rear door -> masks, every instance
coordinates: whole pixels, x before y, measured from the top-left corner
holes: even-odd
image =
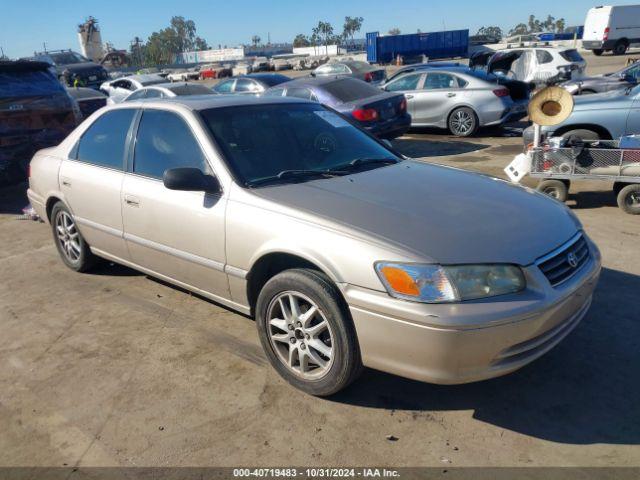
[[[412,114],[413,118],[413,123],[419,124],[440,126],[442,127],[446,126],[448,113],[459,101],[458,97],[460,93],[460,89],[457,78],[452,74],[441,72],[427,72],[422,88],[414,94],[414,105]]]
[[[422,87],[424,82],[425,74],[421,73],[412,73],[400,77],[387,84],[384,88],[385,91],[404,94],[407,101],[407,105],[408,113],[412,115],[412,120],[414,119],[416,98]]]
[[[59,173],[60,187],[79,227],[84,237],[92,247],[119,258],[127,260],[129,256],[124,242],[121,201],[121,190],[124,177],[124,164],[133,123],[137,110],[128,108],[108,111],[99,117],[84,133],[69,158],[63,161]]]
[[[162,178],[165,170],[180,167],[194,167],[208,174],[213,172],[194,131],[199,128],[194,119],[190,122],[178,112],[148,108],[143,111],[137,130],[135,145],[124,180],[122,202],[125,238],[133,262],[147,269],[185,284],[219,296],[228,297],[228,284],[226,276],[223,272],[225,260],[224,241],[224,218],[226,199],[220,194],[169,190],[164,186]]]

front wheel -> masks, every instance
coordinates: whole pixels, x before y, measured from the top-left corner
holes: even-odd
[[[454,110],[449,116],[448,125],[449,129],[453,135],[461,137],[467,137],[474,134],[478,127],[478,120],[476,114],[472,109],[466,107],[462,107]]]
[[[617,201],[619,207],[628,214],[636,215],[640,215],[640,184],[630,184],[621,189],[618,194]]]
[[[327,277],[317,271],[306,269],[292,269],[280,273],[267,282],[259,294],[256,309],[256,322],[261,343],[270,363],[282,377],[295,387],[307,393],[318,396],[328,396],[342,390],[358,377],[362,369],[360,354],[354,327],[347,308],[342,299],[338,290]]]
[[[75,221],[70,212],[62,202],[59,202],[54,205],[51,215],[51,222],[55,244],[63,262],[70,268],[78,272],[83,272],[88,270],[95,265],[97,258],[91,251],[89,246],[84,239],[78,229]]]
[[[625,42],[619,42],[614,46],[613,50],[613,54],[616,55],[623,55],[627,52],[628,46]]]
[[[550,179],[551,180],[544,180],[539,183],[537,187],[538,191],[555,199],[561,202],[565,202],[568,197],[568,185],[562,181]]]

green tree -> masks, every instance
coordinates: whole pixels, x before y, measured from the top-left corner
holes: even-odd
[[[518,24],[508,32],[510,36],[519,35],[524,35],[530,32],[527,25],[523,23],[519,23],[521,24]]]
[[[343,27],[343,33],[342,35],[345,41],[350,38],[352,45],[354,42],[354,35],[361,30],[363,21],[364,21],[363,17],[354,17],[346,16],[345,21]]]
[[[293,41],[293,47],[298,48],[311,46],[311,43],[309,39],[306,35],[302,34],[297,34]]]
[[[388,35],[399,35],[401,34],[401,30],[399,28],[395,27],[390,29],[389,28]]]
[[[332,25],[328,22],[323,21],[319,21],[317,26],[313,29],[313,33],[322,39],[323,43],[325,46],[329,45],[330,40],[334,34],[334,30]]]
[[[566,23],[564,18],[559,18],[561,19],[556,20],[555,25],[555,31],[558,33],[563,33],[566,27]]]
[[[489,26],[487,27],[483,26],[478,30],[476,35],[483,35],[488,37],[495,38],[498,43],[502,39],[503,35],[502,29],[497,26]]]
[[[256,47],[260,44],[261,40],[261,37],[257,35],[253,35],[251,39],[253,46]]]
[[[196,50],[205,50],[209,48],[207,42],[196,34],[196,28],[195,24],[192,20],[188,20],[181,16],[175,16],[171,18],[169,26],[161,30],[151,34],[143,48],[144,63],[147,65],[153,65],[173,63],[177,54],[184,52]]]

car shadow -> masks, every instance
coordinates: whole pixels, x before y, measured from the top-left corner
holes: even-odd
[[[438,141],[419,139],[403,138],[399,138],[392,141],[393,147],[399,152],[409,157],[416,158],[456,155],[469,153],[484,149],[489,147],[489,145],[464,141]]]
[[[0,188],[0,214],[21,214],[23,208],[29,204],[26,192],[28,185],[26,182],[22,182],[22,183],[10,186]]]
[[[570,194],[570,199],[575,200],[575,204],[571,204],[571,208],[576,210],[600,208],[606,206],[613,207],[617,207],[617,203],[616,196],[611,189],[606,191],[583,191]]]
[[[373,408],[407,410],[426,415],[433,411],[472,410],[474,419],[530,436],[555,442],[573,444],[640,444],[640,325],[637,306],[637,293],[640,289],[640,276],[604,269],[591,309],[577,329],[546,355],[515,373],[484,382],[454,386],[440,386],[412,381],[368,369],[353,386],[331,398],[332,401]]]

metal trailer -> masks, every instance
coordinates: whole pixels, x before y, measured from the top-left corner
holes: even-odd
[[[567,200],[570,183],[579,180],[598,180],[611,182],[613,186],[613,191],[617,197],[618,206],[627,213],[636,215],[640,214],[640,149],[619,149],[619,141],[599,141],[587,147],[575,147],[557,148],[549,146],[542,146],[530,150],[531,160],[531,166],[530,177],[539,178],[538,190],[563,202]]]
[[[399,55],[403,57],[424,55],[430,59],[460,58],[467,58],[469,53],[469,30],[451,30],[438,32],[380,36],[378,32],[371,32],[366,34],[366,42],[367,62],[372,63],[392,63]]]

